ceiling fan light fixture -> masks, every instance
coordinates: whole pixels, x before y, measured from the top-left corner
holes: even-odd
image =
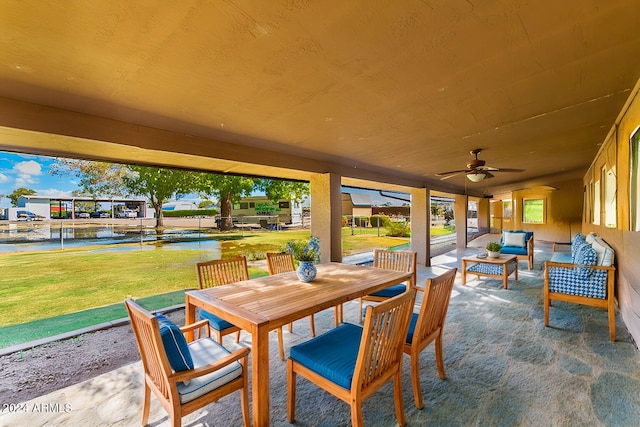
[[[466,175],[469,180],[473,182],[479,182],[483,180],[486,176],[486,173],[482,172],[475,171],[471,173],[469,173]]]

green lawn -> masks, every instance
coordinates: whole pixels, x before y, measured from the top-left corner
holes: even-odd
[[[197,249],[139,249],[137,243],[132,250],[97,251],[86,248],[27,253],[0,254],[0,299],[3,303],[0,313],[0,348],[20,342],[24,342],[126,317],[123,300],[127,298],[141,299],[149,309],[158,309],[184,302],[184,289],[197,288],[195,264],[212,258],[210,251]],[[287,241],[310,237],[310,231],[297,231],[249,233],[243,237],[240,233],[226,233],[216,238],[221,241],[223,257],[245,255],[249,260],[264,259],[264,252],[283,250]],[[343,230],[343,250],[345,255],[363,252],[376,248],[389,248],[409,243],[409,238],[386,237],[386,229],[381,229],[379,237],[377,229],[358,229],[354,236],[350,227]],[[250,278],[268,274],[264,269],[249,267]]]

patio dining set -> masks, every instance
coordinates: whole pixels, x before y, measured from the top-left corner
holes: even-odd
[[[362,402],[388,382],[393,381],[396,417],[400,425],[406,425],[401,388],[402,360],[405,353],[411,357],[412,382],[415,404],[420,410],[423,406],[419,374],[419,353],[434,340],[439,377],[445,379],[441,340],[444,321],[457,269],[453,268],[434,278],[428,279],[425,288],[415,285],[416,253],[409,251],[375,250],[373,266],[330,263],[317,265],[317,278],[311,282],[300,281],[289,253],[268,257],[270,276],[248,279],[246,260],[243,256],[200,263],[197,267],[200,289],[186,292],[185,327],[179,328],[164,316],[151,314],[130,299],[126,303],[144,366],[145,376],[142,424],[148,424],[151,393],[155,395],[169,415],[172,425],[180,425],[182,417],[236,391],[240,391],[243,425],[251,425],[248,392],[251,387],[253,426],[267,426],[270,419],[269,358],[269,331],[278,330],[280,357],[284,358],[281,329],[296,320],[309,317],[313,326],[313,314],[334,307],[336,327],[291,348],[287,360],[288,392],[288,421],[295,422],[296,377],[301,376],[350,405],[353,426],[363,425]],[[342,304],[359,298],[376,304],[365,307],[362,325],[342,322]],[[250,332],[252,339],[251,349],[244,348],[231,352],[222,346],[222,336],[241,331]],[[424,292],[419,311],[413,313],[417,292]]]

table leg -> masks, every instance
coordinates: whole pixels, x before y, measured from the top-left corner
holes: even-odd
[[[466,285],[466,265],[466,260],[462,260],[462,284],[465,285]]]
[[[195,323],[196,313],[195,307],[191,304],[189,296],[187,294],[186,298],[185,311],[185,324],[188,325]],[[193,330],[186,332],[185,337],[188,343],[194,341],[194,334]]]
[[[515,262],[515,279],[517,282],[518,278],[518,259],[516,258],[514,262]]]
[[[270,408],[269,363],[269,330],[267,325],[261,325],[252,330],[252,389],[253,411],[253,425],[256,427],[269,426],[270,420]]]
[[[504,263],[503,266],[503,287],[504,289],[508,289],[508,274],[509,276],[508,267],[508,263]]]

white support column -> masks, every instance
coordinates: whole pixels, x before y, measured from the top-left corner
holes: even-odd
[[[456,195],[454,205],[454,214],[456,230],[457,239],[456,244],[457,249],[463,249],[467,247],[467,226],[468,196],[464,195]]]
[[[417,252],[417,262],[426,266],[431,266],[430,245],[430,193],[429,189],[423,188],[415,188],[411,190],[411,250]]]
[[[310,180],[311,208],[311,229],[312,235],[318,237],[320,240],[321,262],[342,262],[341,231],[341,218],[342,214],[341,199],[341,176],[334,174],[328,173],[315,175]]]

